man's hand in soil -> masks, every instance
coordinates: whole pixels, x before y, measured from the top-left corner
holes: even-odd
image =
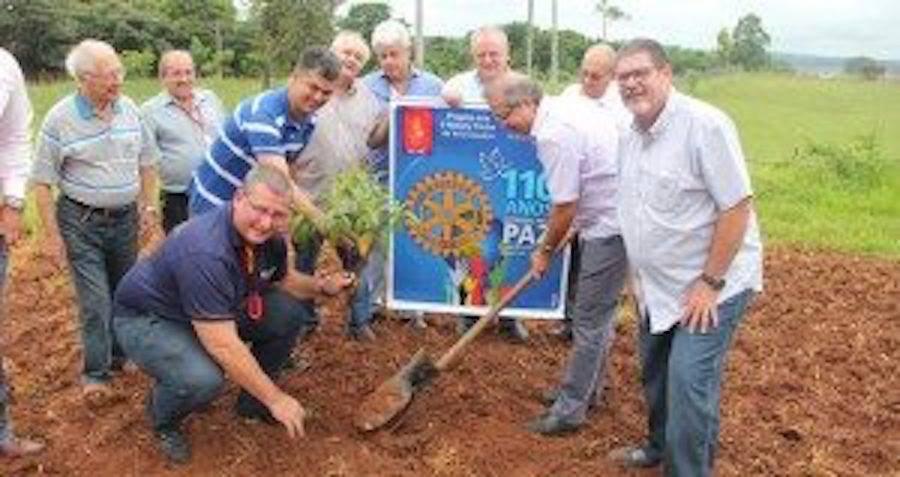
[[[318,287],[320,293],[326,296],[334,296],[338,294],[343,290],[353,285],[355,281],[355,276],[353,273],[345,272],[340,273],[322,274],[317,273]]]
[[[717,307],[717,302],[718,292],[712,289],[709,285],[702,281],[697,280],[691,287],[685,297],[684,306],[684,311],[680,322],[682,326],[686,326],[691,334],[699,327],[699,331],[704,334],[710,329],[718,326]]]
[[[301,438],[305,437],[304,423],[305,415],[305,410],[296,399],[282,392],[269,406],[269,410],[273,417],[285,427],[290,438],[300,437]]]

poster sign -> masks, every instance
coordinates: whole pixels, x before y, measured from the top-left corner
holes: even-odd
[[[393,309],[480,315],[530,269],[530,255],[541,238],[551,204],[543,173],[532,138],[515,133],[496,121],[488,109],[483,107],[448,108],[439,102],[406,100],[392,105],[390,147],[390,188],[393,199],[405,206],[405,217],[391,235],[388,265],[388,306]],[[528,318],[562,318],[564,308],[568,250],[554,260],[547,274],[524,290],[501,315]]]

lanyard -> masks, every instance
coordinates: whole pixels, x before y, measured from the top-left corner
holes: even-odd
[[[246,301],[246,309],[247,315],[251,321],[256,322],[262,320],[264,312],[264,304],[257,281],[257,276],[255,268],[255,252],[254,247],[245,244],[242,248],[242,255],[243,269],[248,287],[248,291]]]

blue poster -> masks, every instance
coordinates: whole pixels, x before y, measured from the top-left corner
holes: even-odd
[[[448,108],[439,102],[406,100],[392,106],[390,149],[390,188],[393,199],[405,207],[405,217],[391,235],[388,264],[388,304],[390,308],[447,313],[481,315],[529,270],[531,254],[541,238],[551,205],[545,179],[532,138],[515,133],[496,121],[488,109],[475,107]],[[562,318],[564,309],[568,250],[557,256],[547,274],[524,290],[501,315],[529,318]]]

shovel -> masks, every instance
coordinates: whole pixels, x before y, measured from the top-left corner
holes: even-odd
[[[355,427],[366,432],[376,430],[391,421],[407,408],[416,392],[427,385],[441,372],[447,369],[461,353],[465,347],[475,339],[519,293],[538,277],[530,269],[500,300],[490,308],[487,314],[483,316],[447,351],[435,362],[430,359],[424,348],[420,348],[408,363],[401,368],[396,374],[382,384],[363,401],[354,419]],[[573,234],[570,233],[558,244],[554,254],[565,247]]]

